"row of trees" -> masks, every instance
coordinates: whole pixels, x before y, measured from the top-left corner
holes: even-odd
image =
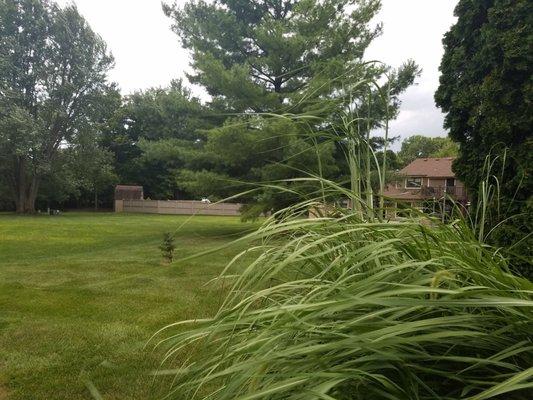
[[[179,80],[166,89],[153,89],[121,99],[116,87],[107,81],[107,73],[114,63],[102,39],[93,32],[74,6],[62,8],[47,0],[1,0],[0,5],[0,83],[2,107],[0,113],[0,144],[3,194],[10,194],[18,212],[34,212],[38,196],[50,202],[97,193],[114,182],[142,184],[151,198],[196,197],[200,195],[225,196],[243,188],[242,182],[266,182],[299,176],[302,172],[320,173],[332,178],[343,174],[340,149],[320,134],[322,127],[311,122],[268,118],[271,114],[333,116],[337,110],[355,104],[373,120],[360,131],[363,138],[370,130],[382,129],[384,118],[392,118],[398,113],[398,95],[412,84],[419,71],[414,62],[408,61],[398,70],[363,60],[365,49],[381,31],[381,26],[370,27],[370,22],[379,9],[380,1],[330,0],[320,2],[291,0],[190,2],[182,8],[164,6],[164,12],[176,21],[174,28],[193,57],[194,74],[188,77],[190,81],[202,85],[211,96],[210,103],[201,104]],[[256,205],[256,212],[279,208],[294,199],[264,190],[244,199]],[[355,89],[350,86],[359,81],[384,83]],[[389,104],[384,105],[381,99],[385,86],[390,94]],[[308,135],[310,124],[318,134]]]
[[[533,2],[526,0],[501,1],[497,0],[460,0],[454,11],[458,21],[443,38],[445,52],[440,67],[441,74],[439,87],[435,95],[436,104],[446,113],[445,126],[449,131],[450,138],[459,145],[459,155],[454,164],[454,170],[474,196],[474,202],[487,195],[487,188],[481,184],[488,178],[497,190],[500,205],[489,213],[495,222],[501,222],[500,227],[493,235],[495,244],[512,248],[523,259],[521,263],[528,266],[531,275],[531,254],[533,247],[533,175],[533,138],[531,131],[533,124],[533,114],[531,106],[533,100],[532,79],[533,54],[531,50],[531,39],[533,35]]]
[[[113,177],[109,168],[98,168],[101,163],[107,164],[111,157],[110,153],[98,146],[96,135],[109,118],[114,107],[108,107],[109,103],[121,102],[115,87],[107,82],[106,76],[113,63],[113,58],[107,52],[105,43],[95,34],[73,6],[61,8],[47,1],[27,0],[1,0],[0,5],[0,185],[3,195],[9,193],[18,213],[35,212],[35,202],[38,195],[48,192],[50,196],[60,196],[55,187],[70,185],[72,191],[90,187],[94,189]]]
[[[123,98],[106,76],[114,62],[101,38],[92,31],[73,5],[61,9],[49,0],[0,0],[0,201],[14,202],[18,212],[34,212],[36,199],[42,203],[80,200],[80,205],[98,204],[98,193],[110,196],[113,183],[141,184],[151,198],[173,198],[224,197],[249,188],[243,183],[287,180],[307,172],[341,180],[349,168],[343,158],[343,137],[332,141],[326,121],[336,122],[338,111],[352,106],[366,121],[357,128],[361,140],[365,141],[370,131],[379,135],[370,141],[380,160],[386,154],[389,169],[398,169],[417,157],[460,155],[455,169],[474,195],[482,177],[484,156],[507,146],[510,150],[501,187],[507,202],[518,199],[517,214],[527,210],[532,179],[522,173],[531,163],[530,138],[531,113],[526,110],[530,95],[527,86],[531,62],[526,40],[531,29],[526,21],[531,5],[526,1],[516,1],[510,9],[494,1],[460,2],[456,10],[458,22],[445,37],[441,84],[435,100],[447,113],[446,123],[453,139],[414,136],[404,141],[398,154],[389,150],[393,138],[378,137],[388,129],[384,121],[398,115],[399,96],[420,73],[415,63],[408,60],[398,71],[380,63],[363,61],[366,48],[381,32],[381,27],[369,24],[380,8],[379,0],[304,0],[190,1],[182,7],[164,6],[164,12],[176,22],[173,28],[193,57],[190,81],[204,87],[211,99],[205,105],[193,96],[182,81],[175,81],[166,89],[152,89]],[[290,196],[265,188],[247,195],[243,200],[254,205],[254,213],[279,208],[295,200]],[[313,191],[314,187],[299,187],[297,191]],[[310,116],[322,118],[318,124]]]

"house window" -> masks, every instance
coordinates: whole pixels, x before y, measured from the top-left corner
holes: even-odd
[[[446,187],[454,187],[455,185],[455,178],[447,178],[446,181]]]
[[[422,178],[420,177],[409,177],[406,179],[406,183],[405,187],[408,188],[420,188],[422,185]]]

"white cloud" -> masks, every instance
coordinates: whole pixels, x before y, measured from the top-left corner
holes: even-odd
[[[187,51],[180,47],[178,37],[171,30],[171,20],[164,15],[160,0],[55,0],[61,5],[72,3],[76,4],[80,12],[87,20],[92,28],[96,32],[104,39],[115,58],[116,65],[110,74],[110,79],[119,83],[121,90],[124,94],[130,93],[136,90],[168,85],[172,79],[184,77],[190,61]]]
[[[411,58],[415,60],[423,71],[415,86],[411,87],[401,96],[402,104],[399,118],[391,123],[391,136],[400,135],[402,139],[414,134],[421,134],[429,136],[443,136],[447,134],[442,126],[443,120],[443,115],[435,105],[433,97],[438,85],[439,73],[438,68],[443,54],[442,39],[444,35],[455,21],[453,10],[459,0],[382,0],[383,8],[375,20],[383,22],[384,28],[384,34],[373,42],[366,55],[367,60],[376,59],[398,68],[402,63]]]

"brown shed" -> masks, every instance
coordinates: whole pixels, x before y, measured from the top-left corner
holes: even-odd
[[[115,200],[143,200],[143,186],[123,185],[117,185],[115,188]]]

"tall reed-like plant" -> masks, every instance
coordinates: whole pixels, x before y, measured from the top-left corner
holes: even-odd
[[[257,257],[235,280],[234,287],[219,312],[211,319],[186,321],[170,326],[159,334],[167,336],[160,342],[168,347],[166,363],[173,363],[176,384],[169,398],[258,399],[484,399],[506,394],[503,398],[527,399],[533,388],[533,307],[531,281],[510,274],[506,260],[478,242],[471,229],[461,221],[446,225],[434,220],[429,226],[413,221],[400,223],[362,222],[355,214],[347,213],[338,217],[306,220],[287,218],[280,222],[269,221],[260,230],[244,239],[262,243],[251,250]],[[199,349],[208,356],[199,359],[189,358],[190,349]]]
[[[236,400],[269,399],[365,400],[370,399],[529,399],[533,389],[533,285],[529,280],[511,274],[509,260],[485,243],[467,221],[459,218],[447,224],[420,214],[398,222],[385,220],[373,211],[374,193],[369,191],[369,164],[375,160],[369,141],[369,116],[363,118],[356,112],[346,112],[334,132],[345,144],[351,176],[348,187],[314,175],[301,178],[320,183],[320,196],[285,209],[267,219],[257,231],[238,240],[250,243],[250,248],[236,258],[255,255],[245,269],[236,273],[228,266],[220,281],[233,280],[232,288],[220,309],[212,318],[177,322],[157,333],[158,345],[166,347],[165,369],[158,373],[174,376],[174,384],[167,398]],[[338,196],[352,199],[353,209],[338,209],[319,218],[305,219],[308,210]]]

